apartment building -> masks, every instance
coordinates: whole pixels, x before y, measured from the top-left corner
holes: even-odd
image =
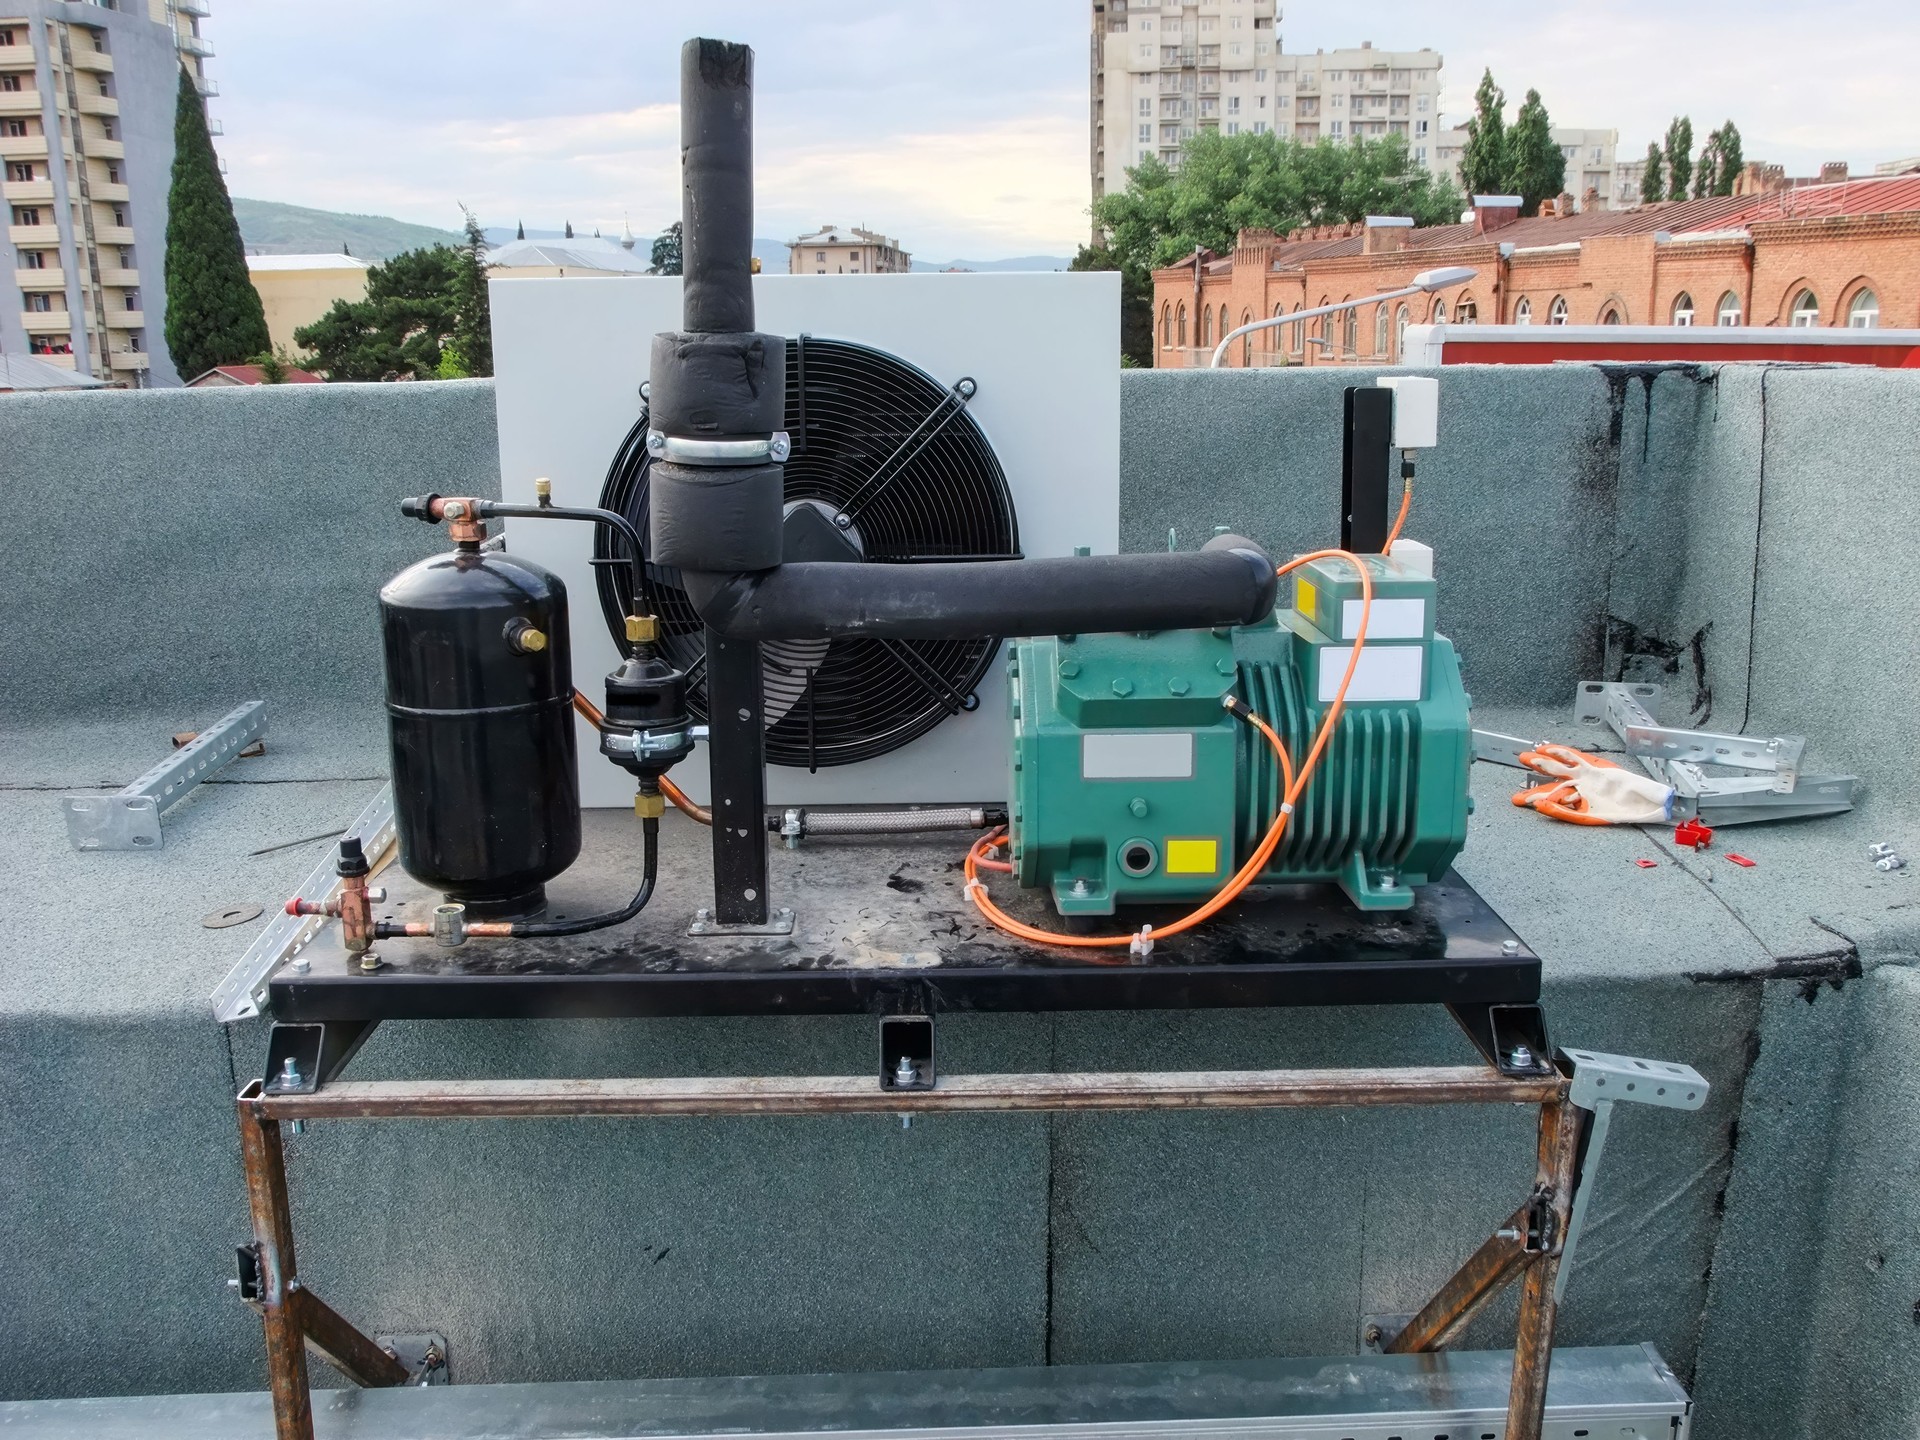
[[[1615,161],[1619,140],[1618,131],[1555,126],[1550,133],[1567,160],[1563,189],[1574,196],[1577,205],[1587,209],[1590,191],[1597,209],[1622,208],[1639,203],[1638,171],[1634,172],[1634,185],[1630,193],[1621,189],[1621,168]],[[1460,173],[1468,136],[1464,127],[1450,127],[1436,133],[1430,166],[1436,176],[1451,178],[1464,195],[1467,190]]]
[[[7,211],[0,271],[14,283],[0,285],[0,353],[28,353],[47,363],[128,387],[180,384],[164,345],[164,253],[178,75],[184,65],[203,96],[217,93],[203,66],[211,50],[198,31],[208,0],[0,0],[0,199]]]
[[[1285,52],[1279,27],[1284,12],[1271,0],[1092,0],[1090,165],[1095,199],[1124,182],[1125,171],[1150,155],[1177,165],[1180,143],[1203,130],[1290,135],[1306,141],[1402,135],[1417,163],[1431,165],[1439,116],[1441,56],[1433,50],[1381,51],[1367,42],[1356,48],[1293,55]]]
[[[911,255],[902,249],[898,240],[858,227],[839,227],[829,225],[789,242],[789,274],[859,274],[908,273],[911,268]]]

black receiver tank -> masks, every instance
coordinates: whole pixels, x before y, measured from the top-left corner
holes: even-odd
[[[396,820],[401,863],[416,878],[467,905],[474,918],[534,913],[544,905],[544,884],[575,861],[581,841],[566,590],[558,576],[524,559],[466,546],[415,564],[380,591]]]

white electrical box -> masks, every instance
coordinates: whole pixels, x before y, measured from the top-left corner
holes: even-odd
[[[1393,392],[1392,447],[1402,450],[1433,448],[1437,445],[1438,399],[1438,380],[1432,377],[1399,375],[1379,378],[1377,385]]]

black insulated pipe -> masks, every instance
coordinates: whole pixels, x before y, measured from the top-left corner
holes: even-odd
[[[746,45],[711,39],[692,39],[683,46],[681,64],[681,118],[682,122],[684,329],[689,332],[735,334],[754,330],[751,266],[753,204],[752,145],[752,50]]]
[[[1273,610],[1277,589],[1275,566],[1262,549],[1238,537],[1218,537],[1234,544],[1197,553],[1112,555],[904,566],[821,562],[792,563],[752,574],[682,574],[683,585],[707,627],[730,637],[752,641],[852,638],[924,639],[1150,631],[1258,623]]]

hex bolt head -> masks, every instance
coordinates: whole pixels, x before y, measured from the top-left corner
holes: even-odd
[[[1090,888],[1087,881],[1083,878],[1076,878],[1071,888],[1072,894],[1084,897],[1090,893]]]
[[[1511,1049],[1508,1056],[1509,1062],[1512,1067],[1518,1069],[1532,1069],[1535,1063],[1535,1058],[1530,1048],[1523,1044],[1516,1044]]]
[[[1509,939],[1502,942],[1501,950],[1504,956],[1515,956],[1519,954],[1521,947],[1520,942],[1516,939]]]
[[[295,1057],[287,1056],[284,1060],[280,1079],[283,1085],[296,1086],[302,1083],[302,1078]]]

